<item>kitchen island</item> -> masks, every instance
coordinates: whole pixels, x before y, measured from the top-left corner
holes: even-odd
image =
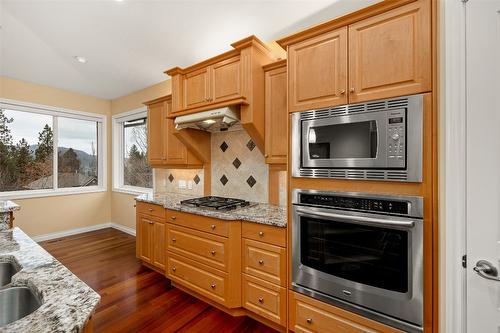
[[[6,230],[11,228],[13,220],[13,212],[19,210],[20,210],[20,206],[17,204],[9,200],[5,200],[7,201],[0,201],[0,230]]]
[[[40,302],[41,306],[30,314],[18,320],[4,326],[0,327],[0,332],[81,332],[85,330],[86,326],[100,301],[99,295],[29,237],[20,229],[16,227],[12,229],[0,231],[0,263],[10,262],[18,272],[12,276],[10,285],[5,286],[1,289],[12,287],[28,287]]]

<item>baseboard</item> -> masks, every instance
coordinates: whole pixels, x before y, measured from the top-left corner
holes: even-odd
[[[113,228],[134,236],[136,235],[136,231],[133,229],[120,224],[109,222],[110,223],[105,223],[86,227],[76,228],[63,231],[46,234],[32,237],[35,242],[40,242],[60,238],[92,231],[108,228]]]

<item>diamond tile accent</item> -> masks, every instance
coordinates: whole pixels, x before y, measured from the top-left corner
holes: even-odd
[[[200,182],[200,178],[197,174],[193,179],[193,181],[196,183],[194,184],[198,184]]]
[[[252,151],[253,151],[256,146],[254,142],[252,142],[254,141],[250,139],[247,143],[247,145],[246,145],[249,150]]]
[[[223,151],[221,152],[225,152],[228,148],[229,147],[227,143],[224,141],[223,142],[220,146],[220,149]]]
[[[237,169],[241,166],[241,161],[237,158],[235,158],[233,162],[232,161],[233,166]]]
[[[220,178],[220,182],[225,186],[228,181],[228,178],[224,175]]]
[[[252,187],[257,183],[255,182],[257,182],[253,176],[250,176],[246,181],[249,186]]]
[[[168,178],[171,183],[174,179],[173,175],[171,173]]]

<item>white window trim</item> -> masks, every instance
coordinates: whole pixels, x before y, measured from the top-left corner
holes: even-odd
[[[124,185],[123,182],[123,143],[123,122],[135,119],[139,117],[147,117],[147,107],[142,107],[112,116],[112,143],[112,159],[113,163],[112,172],[113,183],[112,187],[112,191],[115,192],[137,195],[142,194],[153,194],[153,189]],[[155,177],[153,175],[153,187],[154,189],[154,181]]]
[[[101,124],[98,128],[98,138],[100,138],[98,145],[98,185],[94,186],[69,188],[57,188],[57,177],[53,176],[54,182],[54,188],[52,189],[0,192],[0,199],[19,199],[81,194],[103,192],[107,192],[107,146],[108,142],[107,133],[107,116],[102,114],[85,112],[63,108],[44,105],[9,99],[0,98],[0,108],[10,109],[16,111],[22,111],[49,115],[84,120],[95,121]],[[54,117],[53,127],[54,135],[54,166],[57,162],[57,122]]]

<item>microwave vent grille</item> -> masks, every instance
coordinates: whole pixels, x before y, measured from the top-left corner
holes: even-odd
[[[397,99],[387,100],[387,107],[388,109],[399,108],[406,108],[408,105],[408,98],[401,98]]]
[[[364,179],[366,176],[364,171],[348,171],[347,174],[347,178],[352,179]]]
[[[383,102],[371,102],[366,104],[366,107],[367,111],[378,111],[382,110],[387,109],[386,102],[382,101]]]
[[[310,169],[300,168],[300,177],[321,178],[351,179],[381,180],[392,181],[407,181],[408,177],[407,171],[392,171],[360,170],[340,170],[318,169]]]
[[[393,180],[406,181],[407,179],[407,172],[403,171],[388,171],[387,174],[387,179],[389,180]]]

